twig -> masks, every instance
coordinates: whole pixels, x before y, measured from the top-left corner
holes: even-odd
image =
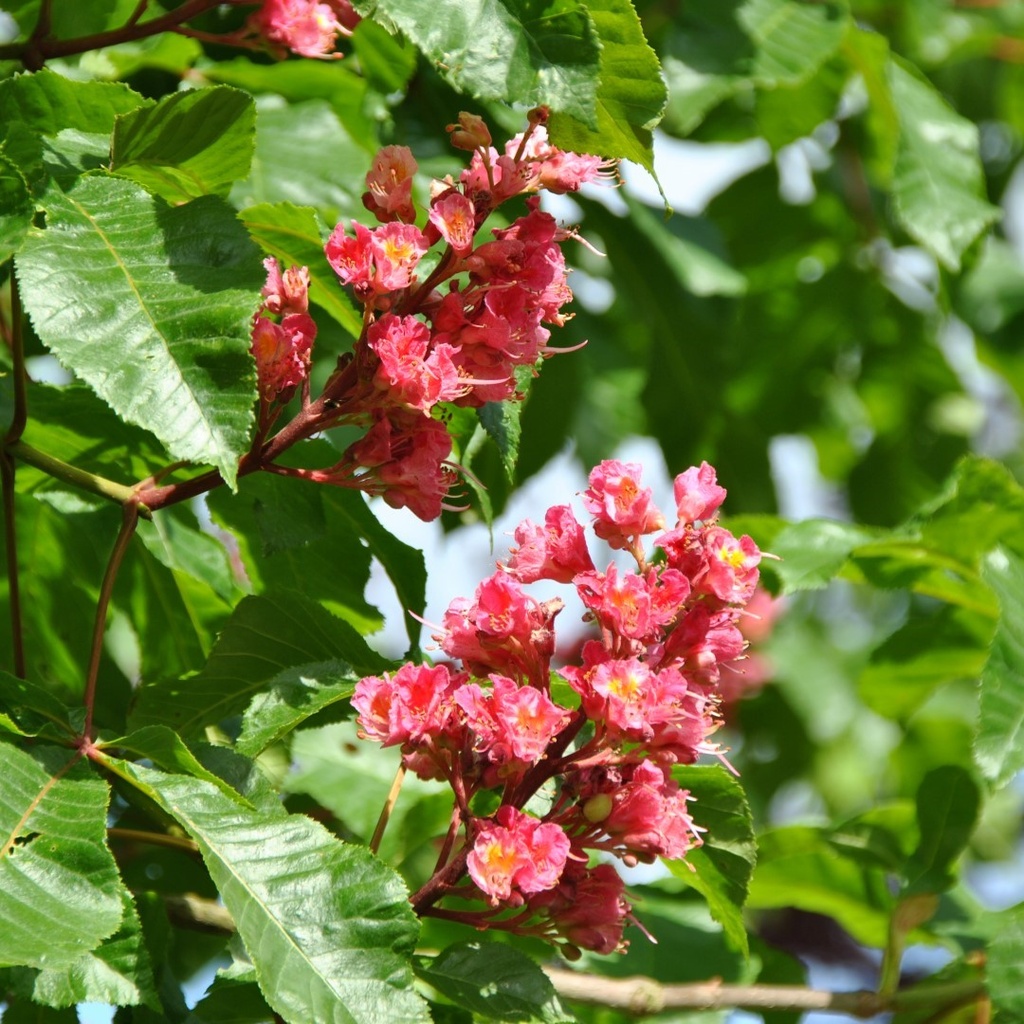
[[[198,845],[192,840],[185,837],[134,829],[115,827],[107,828],[108,839],[162,846],[192,854],[198,854],[199,850]]]
[[[406,773],[405,763],[400,763],[391,787],[381,812],[369,845],[371,851],[377,854],[385,830],[399,795]]]
[[[123,505],[123,521],[106,569],[99,594],[84,695],[85,717],[82,738],[85,749],[92,746],[92,727],[97,680],[106,626],[107,612],[117,575],[138,523],[139,511],[136,503],[129,501]]]

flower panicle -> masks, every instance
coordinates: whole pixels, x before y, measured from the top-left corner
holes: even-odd
[[[362,736],[400,747],[407,768],[425,778],[446,780],[456,793],[468,879],[455,894],[482,902],[480,924],[548,938],[568,952],[621,950],[632,910],[619,875],[606,863],[592,866],[595,853],[632,865],[662,857],[679,860],[704,842],[687,793],[671,775],[674,764],[692,764],[701,755],[726,756],[712,738],[719,725],[721,669],[742,657],[745,642],[737,624],[754,594],[761,554],[750,537],[735,537],[716,520],[725,493],[707,462],[676,477],[674,526],[658,508],[637,464],[607,460],[592,470],[583,500],[594,536],[611,550],[631,553],[637,571],[596,570],[585,531],[568,504],[550,507],[541,526],[525,520],[514,532],[515,547],[470,598],[454,598],[433,637],[448,660],[433,667],[406,665],[391,677],[369,677],[357,684],[353,702]],[[555,666],[555,620],[564,605],[559,598],[539,602],[525,588],[539,579],[573,587],[598,631],[571,663]],[[473,797],[484,790],[500,791],[500,807],[485,818],[473,813]],[[540,788],[553,783],[557,794],[545,814],[528,809]]]

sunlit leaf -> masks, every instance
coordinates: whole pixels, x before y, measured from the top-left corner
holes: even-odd
[[[555,111],[566,112],[590,126],[596,125],[595,103],[599,71],[600,43],[586,8],[564,0],[543,0],[537,4],[519,0],[474,0],[470,3],[430,0],[362,0],[356,6],[362,15],[398,27],[456,87],[477,99],[492,99],[532,106],[545,104]]]
[[[5,925],[0,931],[0,964],[60,968],[77,959],[117,931],[123,916],[121,888],[116,866],[104,839],[110,788],[89,769],[74,750],[43,746],[21,749],[0,740],[0,757],[5,768],[0,776],[0,913]]]
[[[981,676],[980,718],[975,745],[975,759],[987,778],[1000,785],[1009,781],[1024,765],[1024,560],[1002,549],[997,549],[984,562],[983,577],[996,593],[1000,606],[1000,617],[988,659]]]
[[[205,862],[255,966],[259,984],[270,1006],[289,1022],[316,1021],[326,1024],[399,1024],[428,1021],[425,1006],[412,989],[409,960],[419,928],[400,878],[361,847],[343,844],[307,816],[249,810],[206,782],[123,763],[116,769],[172,815],[199,845]]]
[[[226,86],[215,87],[174,94],[159,101],[155,106],[139,109],[118,118],[112,139],[110,170],[135,181],[171,202],[180,202],[212,193],[226,194],[232,182],[248,175],[254,143],[255,109],[250,95]]]
[[[32,232],[17,262],[23,300],[38,334],[58,357],[128,421],[152,430],[175,458],[215,464],[229,483],[235,479],[237,459],[247,448],[254,396],[254,368],[248,352],[251,317],[263,278],[257,253],[229,207],[211,196],[172,209],[134,184],[99,175],[82,179],[67,195],[51,189],[46,198],[47,230]]]
[[[732,947],[746,953],[748,940],[742,914],[757,853],[750,811],[740,783],[721,766],[675,766],[672,772],[673,779],[690,792],[692,799],[689,809],[695,823],[707,832],[702,834],[703,845],[689,852],[684,862],[667,862],[674,875],[694,888],[706,898],[713,917],[721,923]]]

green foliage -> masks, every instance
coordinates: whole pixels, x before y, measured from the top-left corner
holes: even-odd
[[[325,430],[304,415],[366,352],[364,306],[339,284],[322,246],[336,224],[371,223],[364,176],[382,145],[409,145],[420,162],[411,190],[420,208],[469,160],[443,137],[462,109],[485,117],[500,149],[531,107],[546,106],[552,145],[645,167],[668,198],[649,205],[633,190],[579,193],[557,215],[608,257],[570,246],[577,315],[550,343],[584,350],[517,370],[522,402],[444,408],[469,512],[494,526],[514,488],[569,444],[587,469],[634,433],[653,436],[672,475],[706,458],[729,490],[728,523],[767,550],[761,580],[781,600],[731,679],[746,696],[724,704],[721,741],[739,777],[718,765],[673,765],[703,843],[638,890],[635,913],[659,946],[632,928],[629,952],[578,964],[604,982],[639,974],[659,982],[802,983],[806,969],[768,943],[800,947],[789,919],[807,911],[883,954],[881,996],[897,1024],[973,1021],[1024,1018],[1022,905],[990,911],[971,896],[979,862],[1007,860],[1006,878],[1018,878],[1024,736],[1024,469],[1019,443],[1024,392],[1024,265],[1008,212],[1022,188],[1021,5],[912,0],[634,0],[358,0],[362,19],[337,62],[253,49],[253,4],[9,3],[17,37],[0,45],[0,301],[3,512],[9,573],[0,592],[0,997],[3,1022],[72,1022],[80,1002],[116,1006],[118,1024],[336,1021],[348,1024],[487,1020],[621,1024],[625,1011],[560,1002],[535,935],[515,935],[516,909],[492,914],[510,933],[481,940],[460,909],[440,911],[424,896],[454,811],[445,786],[410,777],[392,794],[399,753],[363,742],[349,702],[359,679],[396,669],[373,645],[384,618],[365,596],[375,563],[394,587],[410,657],[420,662],[428,561],[381,523],[374,503],[344,486],[345,450],[373,416]],[[317,336],[311,382],[271,407],[259,394],[249,345],[267,258],[308,269]],[[687,154],[742,142],[750,162],[694,199],[672,154],[681,141]],[[954,958],[940,973],[895,990],[903,946],[939,942]],[[213,982],[190,1010],[181,983],[197,969]],[[498,790],[473,797],[483,814]]]

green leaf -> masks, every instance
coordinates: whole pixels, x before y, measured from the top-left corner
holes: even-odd
[[[951,270],[959,270],[961,256],[980,234],[1001,216],[1001,210],[984,199],[984,179],[978,149],[978,133],[976,125],[955,113],[932,87],[894,59],[888,66],[888,78],[893,102],[900,120],[900,133],[893,174],[892,194],[896,215],[907,232]]]
[[[232,496],[222,490],[211,494],[208,500],[213,519],[233,532],[245,570],[254,590],[292,590],[301,592],[353,624],[362,634],[370,633],[381,626],[380,612],[365,601],[365,589],[370,573],[371,553],[351,526],[349,497],[339,489],[269,474],[251,474],[241,481],[238,495]],[[329,466],[338,460],[337,451],[324,441],[309,441],[292,451],[309,465]]]
[[[600,42],[586,8],[566,0],[475,0],[469,4],[454,0],[361,0],[356,6],[360,13],[378,22],[394,24],[428,57],[455,88],[477,99],[489,99],[529,106],[546,105],[553,111],[568,113],[592,128],[597,126],[595,105],[600,63]]]
[[[19,679],[0,670],[0,711],[4,712],[8,730],[23,735],[38,735],[44,731],[53,737],[60,737],[67,740],[75,734],[68,722],[68,709],[50,690],[28,680]]]
[[[130,719],[134,729],[149,724],[167,724],[185,737],[196,735],[206,726],[241,712],[257,694],[264,694],[245,721],[246,749],[258,749],[327,703],[346,697],[356,676],[381,671],[387,664],[350,625],[298,593],[283,593],[276,596],[246,597],[238,606],[217,641],[205,667],[198,674],[179,681],[166,681],[142,687]]]
[[[722,925],[730,945],[745,954],[748,950],[747,935],[742,913],[757,856],[757,851],[750,811],[742,786],[722,766],[674,766],[671,777],[694,798],[689,810],[696,825],[707,830],[703,835],[703,845],[689,852],[684,862],[666,862],[672,873],[702,894],[708,902],[712,916]]]
[[[772,539],[772,552],[782,560],[771,568],[783,580],[784,592],[789,593],[822,588],[832,581],[843,567],[852,551],[874,538],[863,528],[832,520],[806,520],[785,528]]]
[[[205,782],[121,762],[117,769],[177,820],[195,840],[256,969],[259,984],[269,1005],[287,1021],[326,1024],[399,1024],[428,1021],[425,1005],[413,991],[409,960],[419,929],[400,878],[363,848],[341,843],[308,816],[248,810]]]
[[[159,768],[169,773],[189,775],[214,785],[230,798],[238,799],[238,794],[228,783],[201,763],[177,733],[165,725],[153,725],[140,728],[125,736],[98,744],[102,749],[109,750],[127,751],[151,762]]]
[[[79,132],[109,134],[113,129],[116,117],[151,103],[124,84],[75,81],[44,68],[38,73],[20,75],[0,82],[0,126],[21,122],[43,135],[53,136],[65,129],[73,128]]]
[[[367,79],[376,90],[384,94],[405,91],[416,69],[417,61],[417,51],[401,38],[393,36],[381,26],[369,19],[364,19],[357,25],[352,37],[352,46]]]
[[[994,591],[999,601],[1000,617],[987,662],[981,674],[980,713],[975,746],[975,759],[985,777],[999,785],[1009,782],[1024,765],[1024,559],[1001,548],[992,552],[984,561],[982,577]]]
[[[33,986],[33,1000],[50,1007],[61,1008],[84,1002],[103,1003],[118,1006],[135,1006],[144,1004],[155,1010],[160,1009],[149,955],[144,942],[140,922],[130,893],[122,888],[121,895],[124,914],[119,930],[95,949],[60,967],[48,967],[38,973]]]
[[[110,170],[137,182],[150,191],[174,203],[210,194],[227,194],[231,183],[248,175],[254,146],[255,106],[249,94],[227,86],[214,87],[173,94],[162,99],[155,106],[138,109],[118,118],[112,138]]]
[[[263,103],[258,107],[256,142],[250,177],[233,187],[231,198],[235,206],[243,208],[259,204],[283,202],[315,207],[331,226],[341,219],[364,217],[366,212],[360,197],[365,187],[362,178],[371,163],[371,156],[351,136],[327,101],[317,99],[283,105],[280,101]],[[296,160],[296,154],[302,154],[302,160]]]
[[[985,663],[991,624],[989,618],[944,604],[932,615],[916,614],[874,651],[858,682],[858,692],[868,707],[887,717],[898,719],[906,717],[923,704],[940,685],[958,679],[977,679]]]
[[[310,207],[300,207],[290,203],[264,203],[244,209],[239,215],[253,239],[264,251],[278,259],[283,266],[294,265],[308,267],[310,274],[310,301],[326,311],[355,339],[361,334],[362,319],[324,256],[323,237],[316,211]]]
[[[363,539],[371,553],[380,563],[394,587],[403,611],[405,625],[410,644],[410,657],[417,651],[422,625],[420,619],[425,607],[427,574],[423,551],[407,544],[387,531],[368,506],[362,495],[357,492],[339,488],[332,494],[328,507],[329,514],[347,527],[349,532]]]
[[[805,81],[836,52],[850,21],[845,3],[831,2],[808,4],[790,0],[744,0],[738,3],[721,3],[716,0],[699,0],[688,4],[678,20],[678,29],[670,41],[665,65],[669,81],[671,98],[667,115],[673,127],[683,135],[693,130],[712,107],[738,92],[752,86],[769,89],[779,86],[795,86]]]
[[[418,976],[455,1004],[483,1017],[499,1021],[536,1021],[553,1024],[574,1020],[560,1006],[552,983],[540,968],[525,954],[505,944],[475,941],[450,945],[436,957],[416,957],[415,968]]]
[[[945,765],[928,772],[922,781],[916,795],[917,817],[921,840],[904,868],[904,895],[944,892],[956,881],[950,869],[968,845],[976,825],[980,808],[980,793],[978,787],[966,770],[959,766]]]
[[[1024,905],[1019,905],[1000,915],[999,926],[987,950],[987,989],[994,1007],[996,1024],[1007,1024],[1024,1019]]]
[[[121,923],[123,911],[118,870],[104,839],[110,788],[90,771],[77,752],[43,745],[24,750],[0,741],[0,917],[5,923],[0,932],[0,964],[55,968],[69,964],[113,934]]]
[[[263,277],[256,251],[229,206],[211,196],[172,209],[131,182],[87,175],[66,195],[53,189],[46,198],[48,229],[32,231],[16,264],[24,302],[39,336],[62,362],[84,380],[126,420],[152,430],[175,458],[215,464],[230,485],[234,484],[238,459],[248,446],[254,396],[254,368],[249,353],[251,317]]]
[[[908,800],[873,808],[837,826],[828,833],[828,843],[841,854],[872,867],[878,867],[891,872],[901,872],[905,866],[917,829],[914,808]]]
[[[885,873],[863,868],[831,847],[821,830],[800,826],[792,826],[768,831],[760,836],[757,866],[750,887],[748,906],[755,909],[790,906],[834,917],[857,941],[882,949],[887,941],[890,911],[894,900],[886,886]]]
[[[516,465],[521,434],[521,420],[522,403],[516,401],[488,402],[478,412],[480,423],[498,447],[503,469],[510,484],[514,482]]]
[[[590,0],[585,7],[593,20],[600,43],[600,75],[596,99],[596,124],[568,112],[555,114],[550,121],[552,142],[565,150],[633,160],[654,174],[652,131],[661,119],[667,100],[667,92],[657,57],[647,41],[635,9],[629,0]]]
[[[4,146],[0,145],[0,264],[19,249],[32,223],[35,208],[27,181],[16,163],[11,161],[4,150]]]

